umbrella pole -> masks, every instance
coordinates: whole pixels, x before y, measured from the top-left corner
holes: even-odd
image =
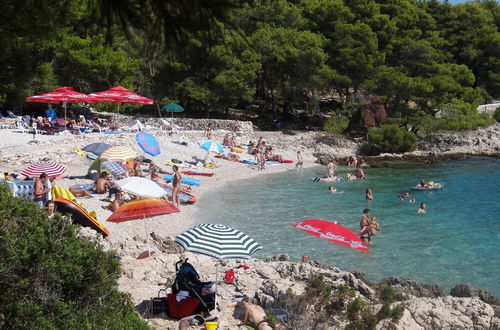
[[[145,220],[146,217],[145,216],[143,217],[144,223],[144,227],[146,234],[147,239],[148,253],[148,259],[151,255],[151,252],[149,236],[146,223]]]
[[[216,279],[215,283],[216,287],[215,294],[215,306],[216,316],[218,313],[217,299],[218,291],[218,267],[219,269],[218,265],[219,261],[217,258],[216,263]]]

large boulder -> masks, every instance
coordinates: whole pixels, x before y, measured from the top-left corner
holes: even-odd
[[[382,282],[392,286],[395,290],[398,295],[398,298],[405,300],[406,299],[410,299],[414,297],[440,297],[445,296],[445,294],[441,287],[437,285],[422,283],[421,282],[405,278],[388,277]]]

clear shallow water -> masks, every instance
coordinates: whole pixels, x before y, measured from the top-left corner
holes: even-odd
[[[263,256],[286,253],[297,260],[306,252],[314,259],[330,263],[344,270],[358,270],[366,273],[371,280],[380,280],[387,276],[408,277],[430,283],[437,283],[447,290],[456,284],[465,283],[490,289],[496,296],[500,295],[500,159],[477,159],[444,163],[437,166],[416,168],[366,169],[367,181],[338,182],[333,185],[344,194],[327,194],[328,183],[315,183],[311,179],[324,173],[325,167],[318,167],[301,172],[289,171],[280,174],[264,175],[220,189],[198,201],[198,210],[196,218],[199,223],[219,223],[230,224],[251,235],[261,243],[263,250],[256,256]],[[369,207],[383,229],[373,239],[372,254],[363,253],[321,240],[293,228],[290,224],[302,219],[313,218],[334,220],[358,233],[362,209]],[[401,202],[396,196],[417,184],[420,177],[444,184],[443,190],[431,192],[411,192],[418,203]],[[416,212],[421,201],[427,202],[427,214],[417,216]],[[374,193],[374,201],[365,201],[365,188],[371,188]],[[338,172],[345,177],[348,169],[342,167]]]

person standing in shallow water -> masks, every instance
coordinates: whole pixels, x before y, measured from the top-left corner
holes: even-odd
[[[373,200],[373,193],[371,189],[367,189],[365,195],[366,200]]]
[[[370,209],[365,209],[363,210],[363,214],[360,221],[360,238],[366,246],[367,245],[372,245],[370,231],[371,233],[370,221],[369,216],[370,218],[371,213]]]
[[[300,151],[301,150],[297,151],[297,159],[296,168],[302,170],[303,168],[303,159]]]
[[[181,175],[177,165],[174,165],[172,168],[174,172],[174,174],[172,184],[173,187],[172,192],[172,202],[173,202],[175,206],[179,207],[179,191],[182,178],[182,175]]]

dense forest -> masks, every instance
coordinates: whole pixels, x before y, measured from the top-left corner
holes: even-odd
[[[180,103],[191,114],[225,116],[231,108],[243,109],[243,115],[259,111],[269,124],[278,119],[283,124],[305,118],[302,122],[320,125],[333,132],[341,132],[360,124],[365,127],[376,126],[384,119],[415,132],[422,127],[440,129],[465,129],[487,124],[490,120],[476,114],[475,106],[500,96],[500,5],[495,1],[478,1],[454,5],[436,0],[223,0],[213,1],[191,0],[125,0],[67,0],[61,1],[7,0],[0,3],[0,102],[6,108],[18,107],[25,97],[61,86],[72,86],[80,92],[89,93],[120,85],[156,100],[161,105],[169,102]],[[114,104],[95,104],[98,109],[113,110]]]

